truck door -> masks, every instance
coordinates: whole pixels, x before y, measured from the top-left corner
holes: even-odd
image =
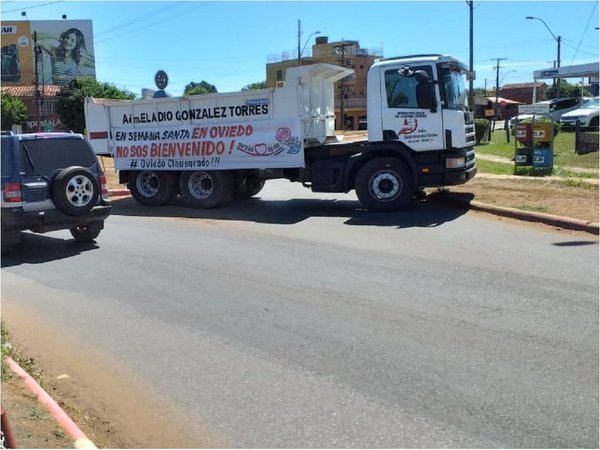
[[[383,68],[380,74],[382,78],[380,84],[381,88],[382,128],[384,135],[384,139],[396,139],[403,142],[415,151],[438,150],[444,148],[442,116],[442,108],[436,84],[430,83],[435,79],[433,65],[419,65],[411,66],[406,71],[406,65],[400,66],[390,66]],[[423,91],[431,90],[435,100],[434,104],[425,107],[421,100]],[[427,74],[430,81],[425,81],[413,74],[418,71],[423,71]]]

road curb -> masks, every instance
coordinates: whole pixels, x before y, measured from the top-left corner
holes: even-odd
[[[600,234],[600,223],[593,222],[561,216],[531,211],[525,211],[507,207],[498,206],[460,197],[460,196],[448,193],[434,196],[434,201],[443,201],[451,205],[471,209],[482,211],[505,217],[509,217],[521,220],[544,223],[550,225],[572,230],[585,231],[596,235]]]
[[[465,208],[487,212],[501,216],[513,218],[526,221],[539,222],[567,229],[583,231],[598,235],[600,234],[600,224],[596,222],[591,222],[567,217],[548,214],[530,211],[526,211],[505,207],[488,204],[474,200],[462,198],[457,195],[449,193],[429,195],[428,198],[435,201],[443,201],[449,204]],[[126,189],[113,189],[108,191],[110,197],[129,196],[130,192]]]
[[[127,189],[109,189],[108,192],[109,197],[118,196],[128,196],[130,195],[130,191]]]
[[[36,396],[37,400],[45,406],[62,429],[70,436],[73,441],[74,448],[79,449],[94,449],[98,448],[94,444],[79,428],[58,404],[32,377],[11,358],[7,356],[5,361],[9,367],[26,385],[32,393]]]

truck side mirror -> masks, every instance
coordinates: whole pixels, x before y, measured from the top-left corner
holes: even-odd
[[[416,79],[418,83],[429,82],[431,82],[428,73],[422,70],[418,70],[414,72],[415,79]]]
[[[428,109],[432,112],[436,112],[436,108],[435,93],[433,88],[434,84],[425,71],[421,70],[414,71],[414,76],[417,82],[416,89],[416,93],[417,105],[419,108]]]
[[[428,109],[432,112],[436,112],[437,108],[435,97],[435,93],[433,87],[433,82],[429,81],[418,82],[416,88],[416,93],[417,105],[419,108]]]

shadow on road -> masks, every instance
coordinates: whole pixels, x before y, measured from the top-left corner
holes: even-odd
[[[4,268],[26,264],[39,264],[71,257],[92,250],[100,248],[95,242],[88,243],[84,243],[68,238],[63,239],[41,234],[23,232],[21,243],[17,245],[11,253],[2,256],[0,267]]]
[[[207,210],[188,207],[183,204],[179,198],[168,205],[157,207],[147,207],[139,204],[130,197],[112,199],[112,214],[126,216],[169,217],[175,218],[246,221],[261,223],[286,225],[298,223],[313,217],[338,217],[346,219],[344,223],[348,225],[381,226],[402,228],[423,227],[434,227],[453,220],[465,214],[466,210],[448,206],[439,201],[434,202],[425,200],[415,202],[406,210],[399,212],[378,213],[364,210],[357,200],[317,199],[263,200],[256,198],[233,202],[220,208]]]

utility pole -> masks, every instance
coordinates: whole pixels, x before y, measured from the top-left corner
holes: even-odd
[[[560,73],[561,55],[561,36],[558,36],[556,40],[557,40],[558,47],[557,52],[557,67]],[[561,92],[561,81],[560,77],[558,78],[557,79],[557,98],[560,98]]]
[[[470,70],[469,79],[469,89],[468,100],[469,106],[474,112],[474,100],[473,83],[475,76],[474,72],[473,59],[473,0],[466,0],[469,7],[469,22],[470,26],[469,31],[469,72]]]
[[[500,66],[499,64],[501,60],[505,60],[508,58],[496,58],[496,82],[495,103],[495,115],[497,118],[499,109],[498,106],[498,101],[499,81],[499,72]]]
[[[297,51],[297,65],[300,66],[301,52],[301,22],[299,18],[298,20],[298,27],[297,46],[298,44]]]
[[[346,129],[346,125],[344,105],[345,87],[345,83],[343,78],[340,82],[340,106],[341,124],[342,126],[341,128],[344,132]],[[346,68],[345,59],[345,47],[349,47],[355,44],[343,42],[335,47],[342,49],[341,58],[341,66]]]

